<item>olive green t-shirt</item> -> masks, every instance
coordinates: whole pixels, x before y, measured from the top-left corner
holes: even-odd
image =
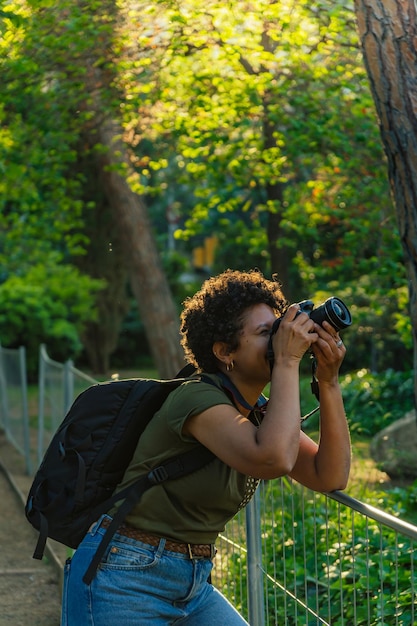
[[[188,543],[213,543],[226,524],[246,502],[254,489],[254,480],[232,469],[216,457],[204,467],[183,477],[152,487],[144,493],[140,501],[126,518],[126,522],[142,530],[164,537]],[[159,411],[155,415],[140,438],[132,460],[119,487],[124,488],[167,459],[200,445],[194,437],[183,434],[183,427],[187,418],[198,414],[211,407],[222,404],[234,405],[232,401],[221,388],[206,382],[196,379],[184,383],[170,394]],[[219,379],[213,375],[212,380],[220,386]]]

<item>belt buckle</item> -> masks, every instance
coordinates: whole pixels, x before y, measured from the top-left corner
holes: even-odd
[[[195,558],[205,558],[203,557],[195,557],[193,554],[192,548],[192,544],[188,543],[187,542],[187,547],[188,553],[190,560],[194,559]],[[217,550],[214,544],[209,544],[210,546],[210,559],[214,559],[215,555],[216,557]]]

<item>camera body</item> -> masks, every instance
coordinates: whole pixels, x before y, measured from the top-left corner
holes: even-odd
[[[305,300],[298,303],[300,308],[296,315],[303,313],[307,313],[311,319],[321,326],[324,320],[331,324],[337,332],[351,325],[352,321],[351,315],[349,310],[342,300],[336,297],[332,296],[316,308],[314,308],[314,303],[310,300]],[[272,368],[274,360],[274,356],[272,344],[273,335],[277,332],[282,318],[277,318],[272,327],[268,347],[267,356]]]

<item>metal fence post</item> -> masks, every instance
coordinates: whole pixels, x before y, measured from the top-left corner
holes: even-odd
[[[265,606],[263,590],[262,554],[261,531],[260,508],[260,491],[258,489],[246,508],[246,524],[247,546],[247,573],[248,595],[248,608],[249,622],[251,626],[265,626]]]
[[[63,393],[64,401],[64,409],[63,414],[65,415],[73,402],[74,398],[74,365],[72,360],[67,360],[64,364],[64,395]]]
[[[22,405],[23,436],[23,443],[25,459],[26,471],[28,475],[32,474],[31,450],[30,441],[29,415],[28,408],[27,378],[26,363],[26,350],[24,346],[20,346],[19,351],[20,379],[21,381]]]
[[[8,391],[4,363],[3,350],[0,344],[0,399],[1,403],[0,418],[0,428],[2,426],[7,436],[9,430],[9,422],[8,395]]]
[[[37,452],[38,464],[40,464],[42,460],[44,451],[44,429],[45,407],[45,357],[46,349],[44,344],[41,344],[39,351],[39,361],[38,384],[38,450]]]

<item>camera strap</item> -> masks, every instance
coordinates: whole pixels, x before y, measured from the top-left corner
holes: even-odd
[[[222,371],[215,372],[222,382],[223,387],[228,390],[235,402],[237,402],[242,406],[248,410],[252,411],[256,408],[260,408],[268,402],[266,398],[262,393],[259,397],[255,405],[253,406],[247,402],[230,378],[226,376]]]
[[[312,393],[314,394],[318,401],[320,401],[319,392],[319,385],[318,380],[315,375],[317,367],[317,361],[314,355],[311,355],[312,365],[312,379],[310,384]]]
[[[310,384],[312,393],[314,394],[319,402],[319,385],[318,380],[315,375],[317,367],[317,362],[315,357],[311,352],[310,356],[312,361],[312,379]],[[321,408],[319,404],[317,407],[305,415],[301,419],[301,426],[303,426],[304,422],[314,414]]]

